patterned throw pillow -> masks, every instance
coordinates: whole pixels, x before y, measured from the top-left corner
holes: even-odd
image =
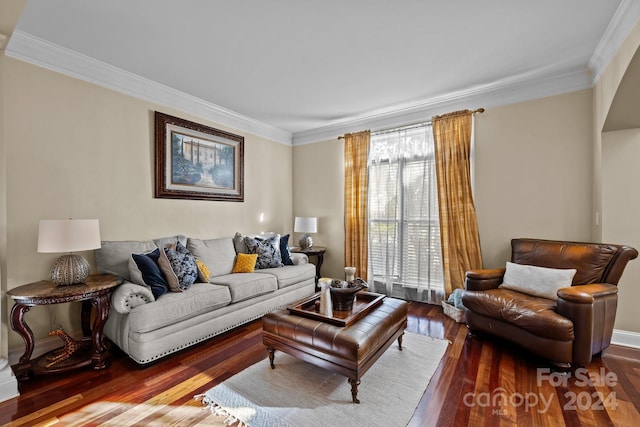
[[[238,253],[236,259],[235,264],[232,271],[234,273],[253,273],[258,256],[257,254],[250,254]]]
[[[256,269],[274,268],[283,266],[280,250],[280,234],[275,234],[266,239],[262,240],[250,237],[245,237],[245,243],[250,253],[259,255],[256,264]]]
[[[164,251],[170,263],[172,270],[178,278],[179,286],[180,290],[186,290],[194,283],[198,276],[198,271],[195,259],[183,245],[179,242],[178,242],[175,249],[165,248]]]
[[[201,282],[208,283],[210,278],[210,272],[207,266],[203,262],[198,259],[195,260],[197,266],[198,274],[198,280]]]

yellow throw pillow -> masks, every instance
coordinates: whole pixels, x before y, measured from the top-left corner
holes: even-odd
[[[254,272],[255,265],[257,260],[258,256],[257,254],[247,254],[239,253],[237,255],[235,264],[233,268],[233,273],[250,273]]]
[[[207,283],[209,282],[210,276],[210,272],[207,266],[201,261],[197,259],[196,258],[196,263],[198,270],[198,278],[200,282]]]

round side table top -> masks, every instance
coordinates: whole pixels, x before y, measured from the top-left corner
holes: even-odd
[[[293,252],[309,254],[313,255],[314,254],[321,254],[325,252],[326,252],[326,247],[320,246],[315,246],[315,245],[308,248],[294,247],[292,247],[289,249]]]
[[[64,286],[59,286],[48,280],[44,280],[27,284],[8,290],[7,293],[15,302],[31,304],[63,302],[84,299],[102,291],[106,291],[119,285],[122,283],[122,279],[117,276],[109,274],[97,274],[90,275],[84,283]]]

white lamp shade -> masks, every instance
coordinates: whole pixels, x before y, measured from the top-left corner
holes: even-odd
[[[99,224],[98,219],[67,219],[63,220],[41,220],[39,224],[37,253],[54,253],[73,252],[96,249],[101,247]]]
[[[317,233],[317,217],[295,217],[294,228],[294,232],[305,233]]]

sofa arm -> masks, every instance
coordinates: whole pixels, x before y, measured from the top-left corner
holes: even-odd
[[[582,285],[559,289],[557,293],[557,313],[571,320],[574,328],[573,363],[583,365],[590,363],[593,355],[601,352],[608,347],[611,341],[617,306],[617,295],[618,289],[614,284],[594,284]]]
[[[309,263],[309,260],[307,255],[303,253],[291,253],[291,259],[294,265],[301,265]]]
[[[504,274],[506,270],[505,268],[500,268],[498,269],[489,269],[471,270],[466,272],[465,289],[473,291],[481,291],[498,288],[499,285],[502,284]]]
[[[111,307],[120,314],[127,314],[137,307],[155,301],[155,299],[150,289],[140,285],[125,281],[113,291],[111,302]]]

